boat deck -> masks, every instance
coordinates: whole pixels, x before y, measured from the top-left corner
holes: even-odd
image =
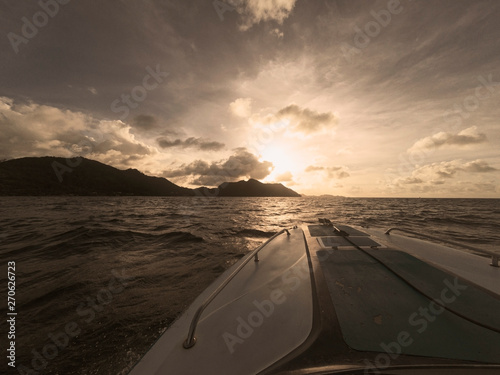
[[[131,375],[200,374],[326,374],[347,370],[359,373],[392,373],[391,366],[423,366],[470,366],[473,370],[487,363],[493,371],[500,372],[498,351],[500,341],[500,268],[489,266],[487,259],[416,239],[394,235],[384,237],[383,232],[345,226],[334,227],[328,220],[321,225],[311,225],[282,231],[239,261],[222,275],[196,299],[184,315],[176,321],[131,371]],[[452,373],[461,373],[455,367]]]

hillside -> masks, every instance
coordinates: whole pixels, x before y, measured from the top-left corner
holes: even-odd
[[[74,164],[63,158],[49,157],[31,157],[11,160],[0,163],[0,195],[123,195],[168,196],[188,196],[193,195],[192,190],[178,186],[163,178],[147,176],[134,169],[122,170],[91,160],[83,158],[79,159],[72,159]]]

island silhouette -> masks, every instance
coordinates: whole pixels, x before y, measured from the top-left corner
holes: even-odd
[[[229,182],[224,182],[216,188],[202,187],[194,189],[179,186],[164,178],[145,175],[136,169],[121,170],[94,160],[81,157],[70,159],[58,157],[48,156],[44,157],[27,157],[0,162],[0,196],[47,196],[64,195],[87,196],[195,196],[218,197],[300,197],[301,195],[279,183],[263,183],[253,178],[247,181]]]

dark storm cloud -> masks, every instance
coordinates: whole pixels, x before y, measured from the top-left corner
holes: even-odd
[[[155,90],[148,93],[148,97],[139,107],[141,111],[151,111],[167,120],[176,118],[200,101],[213,100],[230,96],[229,84],[243,73],[248,76],[257,74],[260,61],[275,55],[274,49],[265,47],[275,39],[259,32],[243,33],[237,27],[244,15],[228,14],[222,23],[211,1],[173,1],[165,2],[150,0],[135,2],[111,0],[99,3],[73,1],[61,7],[58,13],[25,45],[20,45],[19,54],[15,53],[7,38],[2,38],[0,46],[5,53],[0,76],[2,83],[1,94],[11,97],[26,95],[38,102],[50,101],[54,104],[78,109],[85,108],[106,116],[116,116],[110,109],[110,104],[122,94],[126,95],[143,80],[148,66],[160,65],[162,70],[169,73],[169,78]],[[30,18],[40,10],[38,5],[19,2],[6,8],[2,30],[2,35],[12,32],[21,33],[22,17]],[[249,8],[261,15],[258,4]],[[95,95],[87,90],[90,86],[99,94]],[[162,108],[156,106],[161,100]]]
[[[369,22],[374,22],[373,12],[379,13],[387,9],[388,1],[334,1],[316,2],[285,0],[267,2],[252,0],[241,2],[243,12],[227,12],[221,21],[211,1],[153,1],[131,2],[112,0],[103,3],[69,1],[27,44],[21,44],[19,53],[15,54],[7,38],[0,40],[3,55],[0,72],[1,94],[15,98],[26,95],[37,102],[88,110],[106,117],[116,118],[109,105],[122,94],[127,94],[143,80],[147,67],[160,64],[162,69],[170,73],[169,78],[140,104],[138,110],[170,120],[181,117],[198,103],[224,101],[229,102],[238,80],[255,76],[262,65],[277,58],[288,61],[305,54],[314,59],[315,67],[310,79],[325,87],[337,82],[346,82],[357,89],[376,94],[379,102],[389,101],[396,94],[406,97],[423,99],[449,92],[455,84],[461,86],[468,84],[461,76],[472,68],[488,74],[497,63],[500,51],[496,45],[500,4],[495,1],[444,0],[431,3],[401,0],[401,13],[392,15],[389,23],[373,36],[352,63],[347,62],[340,49],[344,42],[355,47],[356,26],[363,30]],[[21,33],[22,17],[30,19],[40,8],[37,3],[16,2],[2,12],[2,31]],[[277,24],[286,36],[281,43],[271,34]],[[247,31],[240,31],[241,24],[252,25]]]
[[[182,148],[197,148],[204,151],[218,151],[224,148],[226,144],[219,142],[206,140],[201,138],[190,137],[183,140],[179,139],[171,140],[165,137],[161,137],[157,139],[157,141],[159,146],[164,149],[177,147]]]
[[[226,181],[228,182],[244,178],[248,178],[263,179],[269,175],[273,166],[271,162],[265,161],[259,161],[257,157],[245,149],[240,148],[226,160],[222,160],[218,162],[213,162],[209,163],[202,160],[197,160],[187,165],[184,165],[177,169],[164,171],[163,176],[168,178],[192,176],[192,184],[199,185],[205,185],[214,186]]]

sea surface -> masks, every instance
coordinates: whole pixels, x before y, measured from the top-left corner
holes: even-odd
[[[500,244],[500,199],[391,199],[324,197],[282,198],[128,197],[0,197],[0,251],[2,312],[7,307],[7,263],[15,261],[15,329],[16,369],[8,368],[2,360],[2,374],[106,374],[125,374],[151,345],[214,279],[244,255],[280,229],[316,221],[321,217],[327,217],[335,223],[384,228],[397,226],[487,249],[498,249]],[[0,326],[2,349],[4,354],[8,328],[4,311]]]

